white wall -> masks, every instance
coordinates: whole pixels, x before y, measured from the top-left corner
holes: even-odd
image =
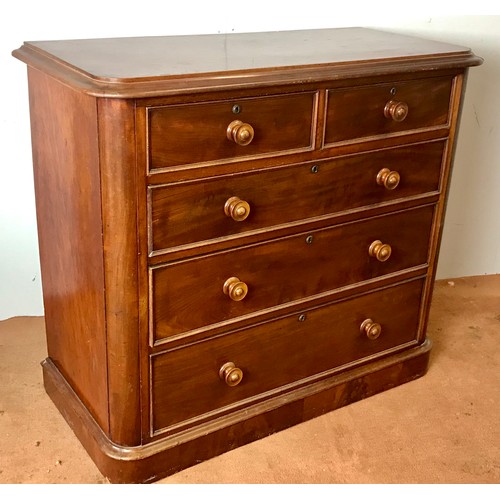
[[[18,315],[43,315],[43,309],[38,255],[31,158],[28,102],[25,64],[11,57],[10,52],[27,40],[82,38],[303,29],[351,26],[377,27],[398,32],[419,35],[472,47],[475,53],[485,58],[485,65],[471,69],[459,140],[438,272],[440,278],[500,273],[500,228],[498,222],[500,211],[500,129],[499,125],[500,91],[500,16],[472,16],[458,17],[457,1],[447,6],[440,2],[440,12],[430,2],[427,6],[420,2],[420,13],[400,15],[402,2],[351,2],[339,12],[339,2],[310,0],[306,2],[276,2],[255,0],[251,2],[208,1],[158,2],[97,1],[91,0],[81,3],[47,0],[43,2],[11,2],[3,4],[1,15],[0,54],[2,109],[0,117],[1,156],[0,179],[0,319]],[[474,1],[477,13],[480,5]]]

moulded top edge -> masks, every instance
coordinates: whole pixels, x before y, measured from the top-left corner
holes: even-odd
[[[212,88],[237,83],[272,80],[276,79],[283,83],[301,78],[310,81],[324,77],[327,72],[344,77],[349,74],[365,76],[371,69],[391,72],[390,66],[399,68],[403,63],[414,70],[447,67],[463,67],[481,64],[482,59],[474,55],[468,48],[409,36],[362,28],[333,29],[231,34],[120,38],[27,42],[12,54],[29,65],[51,74],[89,94],[113,97],[133,97],[150,96],[192,85],[196,88]]]

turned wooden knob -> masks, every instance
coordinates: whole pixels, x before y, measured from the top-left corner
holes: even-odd
[[[248,289],[247,285],[236,277],[231,277],[224,282],[223,289],[224,294],[228,295],[233,301],[240,301],[244,299],[248,293]]]
[[[371,319],[365,319],[360,326],[361,333],[365,334],[371,340],[375,340],[381,335],[382,329],[381,325],[375,322]]]
[[[378,185],[384,186],[387,190],[393,190],[399,185],[400,179],[400,174],[396,171],[391,171],[387,168],[383,168],[378,172],[376,180]]]
[[[232,141],[241,146],[245,146],[251,143],[254,137],[254,130],[252,126],[239,120],[235,120],[229,124],[227,130],[227,138]]]
[[[250,212],[250,205],[245,201],[236,196],[233,196],[227,200],[224,206],[224,211],[226,215],[236,221],[243,221],[249,216]]]
[[[243,377],[243,373],[241,369],[236,367],[233,362],[227,362],[220,368],[219,373],[220,378],[224,381],[227,385],[232,387],[238,385],[242,381]]]
[[[375,257],[378,261],[383,262],[387,261],[391,255],[392,251],[390,244],[384,244],[379,240],[374,240],[369,247],[369,254],[371,257]]]
[[[409,109],[408,106],[405,102],[390,100],[386,105],[384,109],[384,114],[386,118],[392,118],[394,121],[399,122],[403,121],[407,117]]]

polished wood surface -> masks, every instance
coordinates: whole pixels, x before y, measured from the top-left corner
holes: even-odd
[[[100,190],[96,99],[82,94],[62,85],[39,71],[30,68],[28,73],[35,191],[40,255],[48,354],[58,368],[65,376],[98,423],[105,431],[109,431],[106,348],[105,331],[106,327],[101,213],[100,208]]]
[[[312,127],[315,108],[315,93],[299,93],[290,95],[246,99],[178,106],[153,107],[148,109],[148,120],[149,166],[151,170],[172,166],[261,155],[292,150],[308,149],[312,147],[313,131]],[[252,130],[251,140],[237,139],[237,133],[242,131],[241,126],[235,127],[234,122],[250,125]],[[231,125],[231,138],[228,138],[228,129]],[[239,112],[234,112],[236,105]]]
[[[381,242],[380,240],[374,240],[370,245],[368,251],[369,256],[375,258],[380,262],[385,262],[391,257],[392,253],[392,248],[389,244]]]
[[[231,217],[235,221],[240,222],[247,219],[250,213],[250,205],[245,201],[236,196],[233,196],[228,199],[224,205],[224,212],[226,216]]]
[[[122,38],[26,42],[33,48],[47,53],[95,77],[115,79],[132,79],[200,73],[222,72],[273,67],[286,65],[290,66],[341,63],[390,57],[404,58],[442,54],[468,53],[469,48],[386,32],[356,28],[267,32],[260,33],[257,39],[253,33],[236,33],[212,35]]]
[[[396,81],[381,85],[355,87],[347,89],[333,90],[328,93],[326,124],[324,140],[326,144],[350,140],[360,140],[367,137],[385,134],[393,134],[402,133],[412,129],[444,126],[448,124],[449,116],[449,106],[452,83],[452,77],[432,78],[413,81]],[[394,108],[387,117],[386,110],[387,104],[398,103],[401,99],[407,108],[403,119],[393,119],[392,114],[396,113],[398,108]],[[392,101],[393,95],[399,101]]]
[[[236,367],[233,362],[227,362],[220,368],[219,373],[219,378],[225,382],[229,387],[234,387],[239,384],[240,384],[243,379],[243,372],[240,368]]]
[[[26,43],[13,54],[28,64],[36,193],[49,358],[43,362],[45,388],[102,472],[113,482],[149,482],[268,434],[423,375],[427,367],[430,344],[425,332],[467,69],[482,62],[469,49],[361,28],[280,33]]]
[[[137,191],[135,171],[135,151],[134,146],[135,134],[134,103],[126,100],[98,99],[99,123],[99,138],[103,232],[104,266],[106,275],[105,292],[107,328],[106,345],[108,367],[113,366],[108,375],[110,437],[116,443],[131,446],[140,444],[140,380],[138,360],[140,347],[138,339],[140,300],[138,294],[139,271],[138,266],[137,217]]]
[[[245,146],[250,144],[254,137],[255,133],[254,128],[250,124],[242,122],[241,120],[233,120],[228,126],[226,131],[226,135],[229,140],[232,141],[241,146]],[[233,111],[240,108],[240,105],[235,105],[232,107]]]
[[[413,380],[424,375],[428,368],[431,340],[410,349],[379,359],[366,366],[357,367],[278,397],[226,415],[216,421],[208,433],[205,426],[195,426],[193,430],[165,437],[138,447],[117,446],[101,430],[49,358],[42,363],[44,383],[46,390],[104,476],[114,483],[152,482],[235,448],[334,410]]]
[[[428,259],[428,246],[434,210],[432,205],[399,213],[280,239],[253,246],[223,252],[206,257],[192,259],[154,268],[152,272],[152,328],[156,340],[230,320],[263,310],[333,290],[337,288],[425,264]],[[240,301],[231,300],[223,291],[223,284],[234,275],[248,287],[248,294]],[[391,258],[382,262],[370,256],[370,246],[377,238],[390,243],[392,250]]]
[[[150,252],[258,230],[303,219],[318,217],[358,207],[384,203],[417,195],[438,191],[445,141],[427,143],[328,160],[256,171],[239,175],[222,176],[197,182],[177,183],[150,187]],[[249,203],[250,211],[246,219],[238,223],[224,215],[225,203],[235,195]],[[387,190],[378,183],[378,174],[384,168],[397,171],[401,179],[396,189]],[[291,184],[297,185],[300,189],[290,189]]]
[[[376,180],[378,185],[382,186],[389,190],[393,190],[397,188],[401,180],[400,173],[396,171],[392,171],[387,168],[383,168],[378,172]]]
[[[419,304],[423,283],[419,280],[328,306],[304,312],[305,318],[301,321],[298,314],[261,326],[232,333],[152,357],[153,427],[155,431],[206,413],[267,392],[280,387],[285,391],[288,385],[319,374],[324,378],[331,369],[353,362],[361,363],[368,357],[414,341],[417,333]],[[220,380],[218,368],[228,361],[233,361],[245,374],[237,387],[229,387]],[[374,342],[360,333],[360,325],[366,316],[375,318],[383,327],[383,334]],[[189,379],[190,390],[186,390],[185,383]],[[191,390],[198,396],[193,399]]]
[[[382,333],[382,324],[374,322],[371,318],[368,318],[363,321],[360,326],[360,332],[366,335],[369,340],[375,340],[379,338]]]
[[[345,28],[340,29],[308,30],[259,33],[227,34],[166,37],[147,37],[25,42],[23,46],[14,52],[14,56],[90,94],[111,97],[140,97],[197,91],[208,88],[236,88],[256,85],[343,78],[408,71],[414,71],[416,66],[430,71],[442,67],[460,68],[481,64],[482,60],[474,55],[468,48],[404,35],[363,28]]]
[[[227,295],[231,300],[235,301],[239,301],[243,300],[246,296],[248,292],[248,287],[245,283],[241,281],[236,277],[231,277],[226,280],[223,286],[223,293]]]
[[[404,121],[408,115],[409,108],[407,103],[401,101],[391,100],[386,103],[384,110],[384,116],[398,122]],[[395,95],[396,91],[396,87],[391,88],[391,95]]]

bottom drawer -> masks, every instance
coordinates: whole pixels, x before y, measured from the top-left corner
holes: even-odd
[[[317,375],[316,379],[343,365],[359,362],[416,341],[419,318],[420,302],[424,280],[420,279],[292,315],[260,325],[240,330],[152,356],[151,363],[152,379],[152,431],[157,431],[194,417],[246,400],[289,384],[291,388],[305,378]]]

